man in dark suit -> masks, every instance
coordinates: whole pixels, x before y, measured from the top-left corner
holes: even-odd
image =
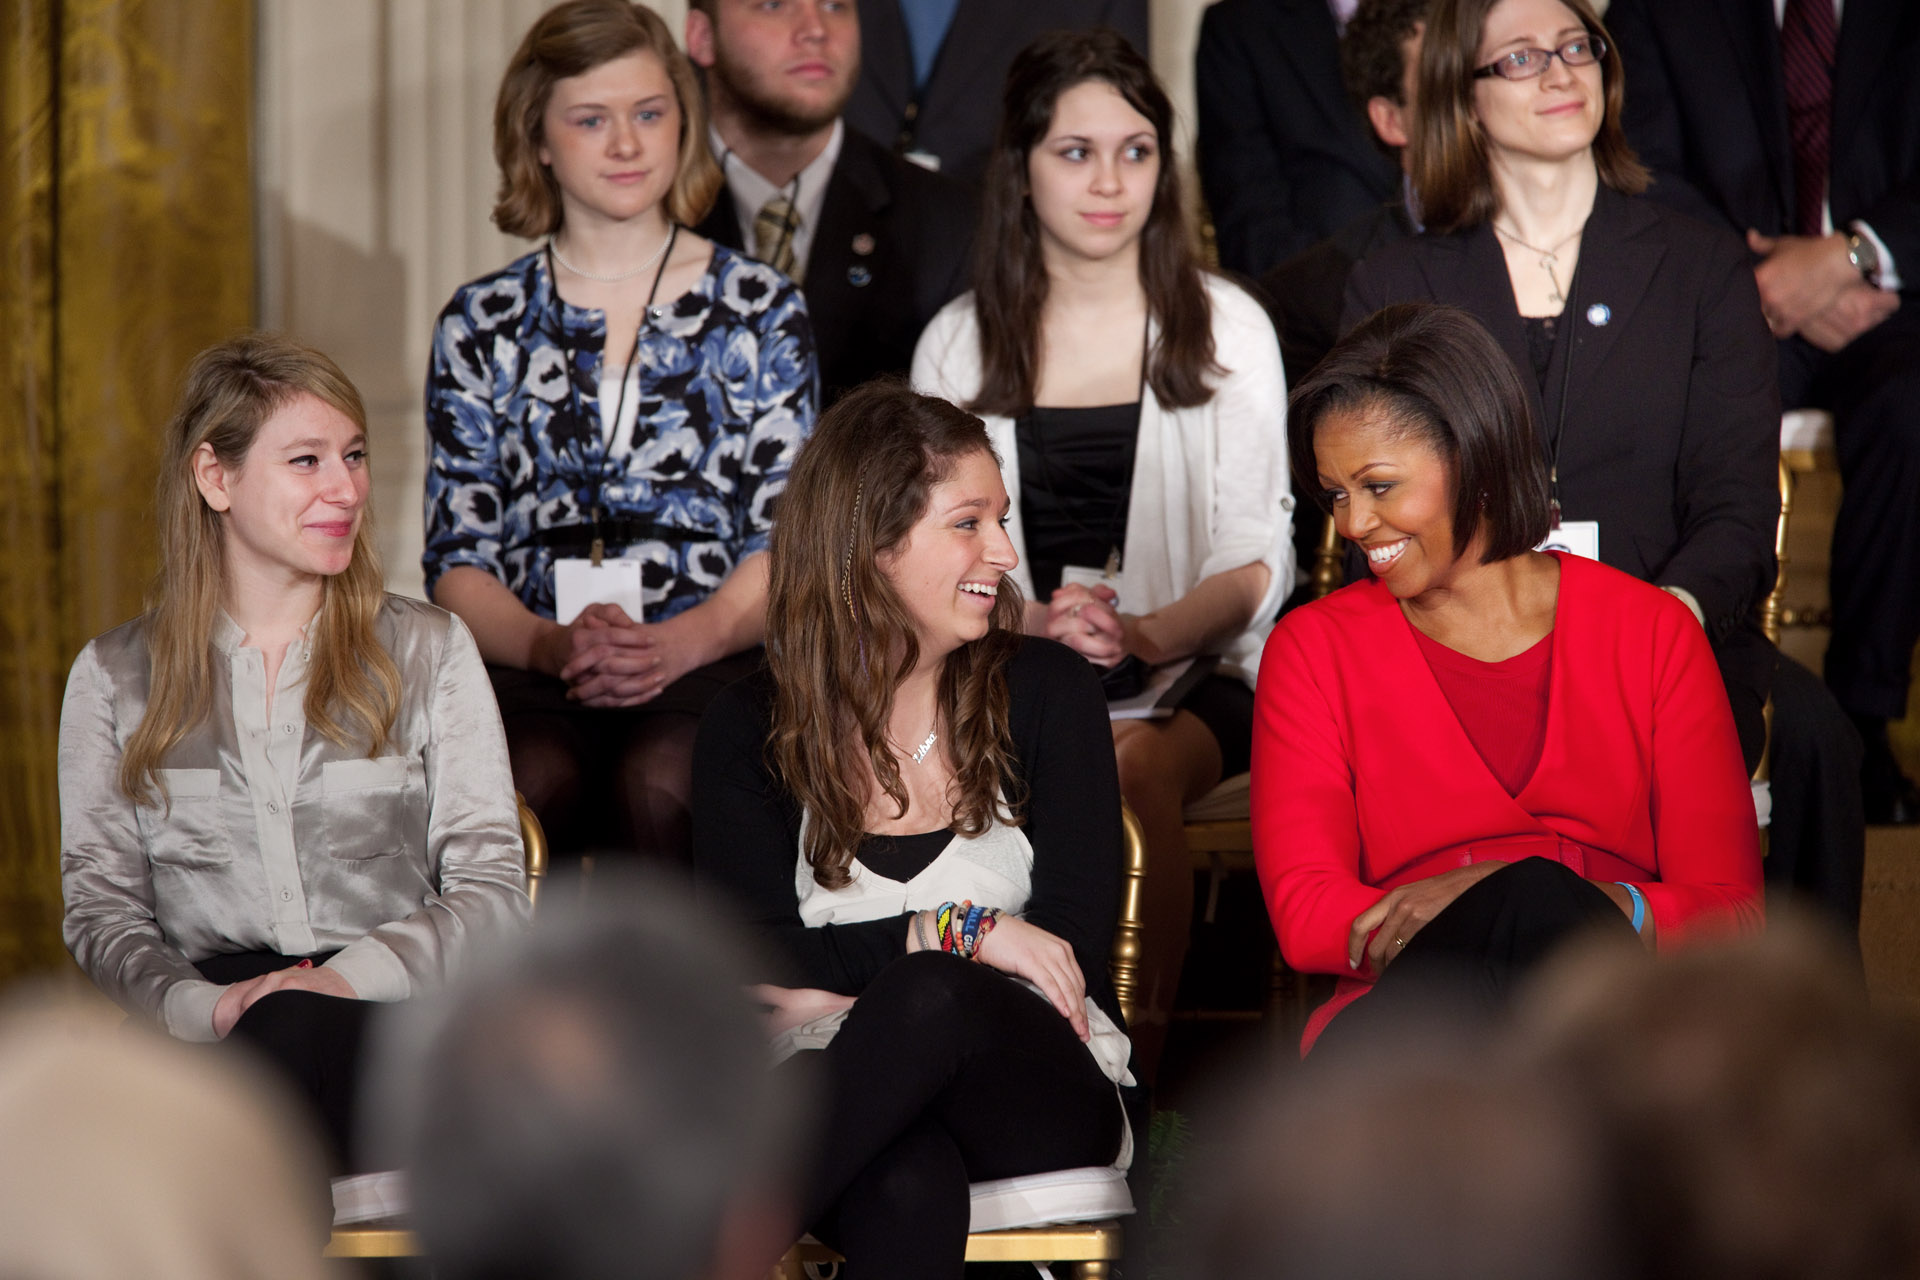
[[[1375,148],[1341,81],[1339,46],[1341,24],[1355,10],[1353,0],[1219,0],[1203,16],[1196,59],[1199,176],[1212,219],[1222,267],[1255,278],[1400,195],[1400,169]]]
[[[1416,233],[1408,192],[1402,186],[1388,199],[1304,251],[1262,275],[1259,288],[1278,329],[1289,386],[1298,385],[1341,336],[1341,318],[1347,281],[1354,265],[1376,249]],[[1411,126],[1409,108],[1413,95],[1427,0],[1361,0],[1339,43],[1340,67],[1350,98],[1364,114],[1381,153],[1402,169]],[[1305,522],[1296,514],[1296,535]]]
[[[1615,0],[1606,17],[1629,73],[1624,122],[1629,139],[1657,176],[1650,196],[1735,230],[1751,248],[1764,311],[1780,343],[1780,385],[1786,406],[1817,405],[1833,409],[1844,493],[1834,535],[1831,578],[1834,625],[1826,662],[1826,680],[1861,732],[1866,749],[1862,778],[1869,821],[1920,823],[1920,793],[1894,762],[1885,726],[1906,713],[1911,658],[1920,633],[1920,296],[1920,133],[1920,6],[1904,0],[1700,0],[1686,4]]]
[[[728,184],[698,231],[718,243],[745,250],[792,276],[802,286],[811,319],[826,401],[876,375],[907,372],[918,335],[939,308],[967,288],[974,213],[973,195],[964,185],[904,161],[841,120],[861,59],[860,32],[850,5],[829,0],[796,0],[774,7],[743,0],[692,0],[685,29],[689,55],[705,72],[713,147]]]
[[[1148,0],[859,0],[859,23],[864,56],[859,79],[846,111],[849,124],[924,164],[976,186],[982,177],[998,123],[1006,73],[1015,55],[1039,35],[1056,29],[1112,26],[1144,55],[1148,49]]]

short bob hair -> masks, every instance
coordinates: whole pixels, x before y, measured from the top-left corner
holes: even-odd
[[[1485,137],[1475,113],[1476,65],[1486,18],[1501,0],[1436,0],[1428,14],[1421,49],[1416,94],[1417,102],[1408,151],[1409,171],[1427,228],[1444,233],[1470,229],[1490,220],[1498,209]],[[1560,0],[1589,32],[1603,40],[1608,50],[1600,61],[1605,111],[1592,148],[1600,181],[1618,192],[1637,195],[1646,190],[1651,176],[1627,141],[1620,122],[1625,92],[1624,64],[1618,48],[1588,0]]]
[[[1487,525],[1482,564],[1515,557],[1538,545],[1550,530],[1549,492],[1544,455],[1525,388],[1510,359],[1483,326],[1465,310],[1426,302],[1389,306],[1366,320],[1335,346],[1291,396],[1288,416],[1290,460],[1298,489],[1315,494],[1323,510],[1331,510],[1318,474],[1314,440],[1321,424],[1334,413],[1361,413],[1428,444],[1446,461],[1453,490],[1453,539],[1458,556]]]
[[[680,117],[678,166],[663,203],[668,219],[689,227],[702,221],[724,182],[708,147],[705,103],[691,65],[661,18],[648,7],[625,0],[568,0],[546,11],[528,31],[510,61],[501,82],[494,110],[494,155],[502,175],[492,220],[505,233],[533,239],[559,231],[564,216],[559,187],[548,167],[540,162],[544,115],[555,83],[635,52],[651,52],[661,59],[673,87]]]

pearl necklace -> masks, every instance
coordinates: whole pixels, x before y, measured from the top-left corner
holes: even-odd
[[[555,260],[575,274],[584,278],[603,283],[619,283],[638,275],[657,263],[674,238],[669,234],[648,258],[628,271],[607,275],[587,271],[570,262],[560,251],[554,238],[549,236],[548,247]]]

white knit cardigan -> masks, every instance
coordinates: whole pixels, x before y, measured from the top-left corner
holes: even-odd
[[[1187,409],[1164,409],[1146,387],[1141,413],[1123,560],[1128,612],[1144,613],[1173,604],[1210,576],[1257,562],[1269,568],[1268,586],[1249,628],[1220,647],[1221,670],[1252,686],[1262,647],[1280,605],[1296,583],[1290,519],[1294,506],[1287,473],[1285,380],[1275,331],[1265,311],[1239,287],[1211,274],[1206,279],[1211,306],[1216,361],[1225,372],[1213,380],[1214,394],[1206,403]],[[931,321],[916,346],[911,379],[916,389],[965,406],[977,396],[982,379],[978,319],[972,292],[952,301]],[[1034,598],[1021,518],[1019,457],[1012,418],[982,415],[1013,501],[1008,532],[1022,562],[1012,576],[1029,599]]]

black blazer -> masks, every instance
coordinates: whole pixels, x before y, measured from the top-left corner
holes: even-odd
[[[1769,0],[1615,0],[1605,16],[1627,69],[1628,90],[1622,121],[1629,140],[1657,176],[1651,196],[1743,233],[1749,226],[1771,236],[1795,227],[1794,181],[1778,30]],[[1830,167],[1830,208],[1836,227],[1863,219],[1888,244],[1911,291],[1920,272],[1920,5],[1910,0],[1846,0],[1835,53]]]
[[[1775,345],[1765,325],[1745,248],[1725,231],[1602,186],[1588,223],[1565,317],[1574,328],[1560,339],[1541,394],[1500,247],[1490,225],[1448,236],[1422,236],[1381,249],[1354,268],[1344,316],[1348,328],[1389,302],[1428,300],[1461,306],[1485,324],[1519,369],[1547,446],[1558,429],[1560,494],[1566,519],[1599,520],[1601,560],[1646,582],[1684,588],[1699,601],[1715,645],[1754,622],[1756,607],[1774,583],[1779,409]]]
[[[919,332],[940,308],[968,287],[975,204],[972,192],[961,183],[902,160],[849,126],[831,176],[811,244],[802,287],[811,320],[822,383],[823,405],[875,375],[908,373]],[[697,231],[732,248],[746,248],[731,193],[724,189]]]
[[[1339,63],[1338,34],[1327,0],[1220,0],[1204,12],[1196,57],[1197,162],[1223,268],[1255,278],[1401,194],[1400,170],[1372,143],[1369,124],[1345,91]]]
[[[978,185],[997,130],[1007,71],[1015,55],[1040,34],[1062,28],[1113,26],[1145,56],[1148,49],[1148,0],[961,0],[926,84],[916,95],[910,42],[897,0],[861,0],[858,10],[862,47],[861,73],[845,112],[848,123],[901,152],[920,150],[939,156],[941,172]]]

